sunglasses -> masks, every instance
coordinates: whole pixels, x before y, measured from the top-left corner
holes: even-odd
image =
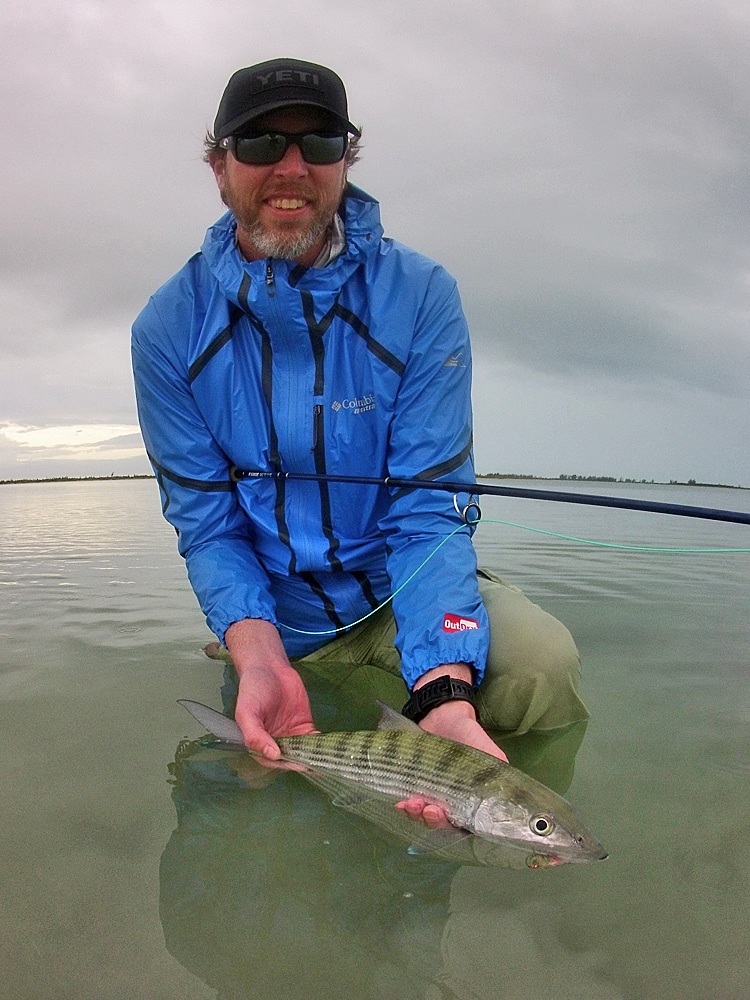
[[[291,144],[299,148],[304,161],[309,164],[318,165],[326,165],[339,162],[345,155],[348,145],[348,135],[344,133],[320,132],[291,133],[274,131],[269,133],[254,135],[233,135],[221,140],[219,144],[221,148],[230,150],[239,162],[254,165],[266,165],[280,162]]]

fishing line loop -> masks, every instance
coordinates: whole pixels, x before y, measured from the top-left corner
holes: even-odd
[[[460,510],[458,502],[458,494],[453,494],[453,504],[457,514],[461,517],[465,525],[472,527],[478,525],[482,518],[482,512],[477,499],[472,496],[469,503]],[[470,517],[470,513],[475,516]]]

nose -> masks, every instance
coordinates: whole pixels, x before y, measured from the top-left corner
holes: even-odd
[[[288,177],[292,176],[299,177],[308,174],[308,168],[300,150],[299,146],[294,143],[290,143],[287,148],[282,158],[275,166],[275,173],[280,176]]]

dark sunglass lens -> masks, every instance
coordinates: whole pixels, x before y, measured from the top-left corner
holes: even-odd
[[[303,157],[306,162],[319,165],[336,163],[342,159],[345,153],[347,145],[347,137],[343,135],[325,135],[309,133],[301,137],[300,146]]]
[[[246,164],[264,165],[279,162],[282,158],[287,147],[286,137],[279,134],[265,134],[256,136],[237,136],[235,142],[235,155],[237,159]]]
[[[234,140],[234,154],[240,162],[255,165],[265,165],[277,163],[282,159],[290,142],[298,145],[305,161],[311,164],[332,164],[340,161],[346,152],[348,136],[339,134],[326,134],[306,133],[302,134],[268,133],[267,134],[238,136]]]

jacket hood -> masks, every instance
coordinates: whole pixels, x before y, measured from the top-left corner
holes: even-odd
[[[346,250],[328,266],[322,269],[304,268],[305,284],[341,284],[355,268],[380,247],[383,234],[378,201],[352,184],[347,184],[339,211],[343,221],[347,240]],[[264,281],[267,265],[266,259],[249,262],[243,260],[236,245],[236,223],[232,212],[226,212],[207,232],[200,251],[210,270],[228,297],[235,303],[241,283],[248,273],[255,283]],[[291,261],[274,259],[274,269],[289,272],[300,266]]]

